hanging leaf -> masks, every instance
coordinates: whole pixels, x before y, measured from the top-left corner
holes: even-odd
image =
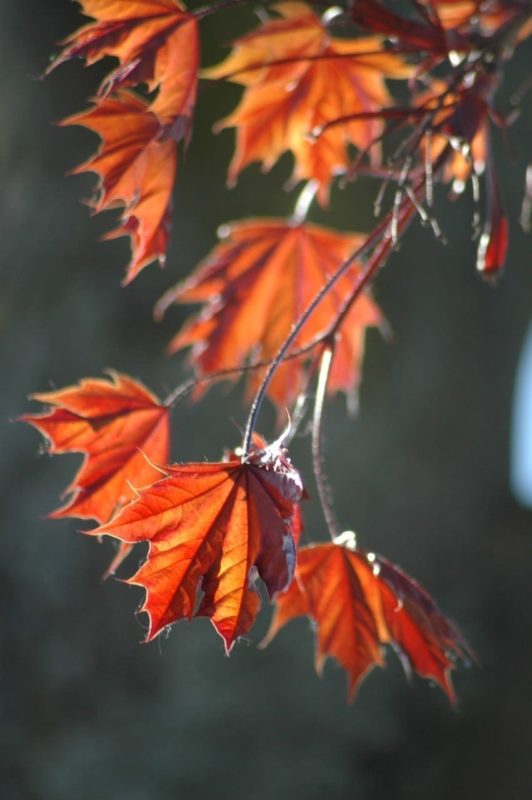
[[[221,64],[203,72],[204,77],[215,79],[226,78],[246,87],[239,107],[216,128],[236,127],[236,151],[229,169],[229,182],[234,183],[240,171],[253,161],[260,161],[266,171],[287,151],[291,151],[295,160],[293,181],[316,180],[319,186],[318,198],[323,205],[328,202],[329,186],[334,176],[346,171],[350,160],[349,146],[353,145],[362,150],[369,148],[373,158],[378,159],[378,148],[370,148],[382,129],[381,120],[371,118],[332,128],[316,139],[311,138],[311,133],[329,121],[361,111],[374,111],[390,103],[384,77],[405,77],[410,71],[397,55],[384,51],[380,37],[349,39],[333,37],[324,23],[304,2],[280,2],[274,8],[282,18],[264,23],[255,31],[237,40],[233,53]]]
[[[334,658],[347,670],[349,699],[353,699],[361,681],[374,666],[384,666],[381,645],[391,644],[398,652],[405,668],[415,670],[420,676],[437,682],[453,703],[455,696],[450,675],[457,658],[465,659],[472,654],[461,636],[443,616],[430,597],[416,582],[383,558],[355,550],[352,534],[343,534],[335,543],[314,545],[299,550],[295,579],[287,590],[276,597],[276,611],[269,631],[263,644],[267,645],[285,624],[296,617],[307,615],[316,623],[316,668],[319,674],[328,655]]]
[[[56,391],[33,394],[32,399],[53,407],[42,415],[24,415],[21,419],[38,429],[48,440],[50,454],[83,453],[84,463],[64,493],[69,496],[67,503],[51,514],[52,518],[73,517],[106,523],[117,510],[135,495],[130,485],[144,486],[153,482],[160,474],[153,464],[167,463],[169,456],[170,430],[168,409],[143,385],[123,374],[110,371],[110,380],[84,379],[79,384]]]
[[[174,138],[178,139],[189,135],[192,115],[196,100],[199,57],[198,25],[194,15],[186,11],[180,0],[80,0],[83,13],[95,20],[77,31],[65,43],[65,49],[50,65],[48,73],[60,64],[74,57],[84,58],[89,66],[106,56],[113,56],[119,60],[121,66],[105,78],[101,92],[106,94],[121,87],[147,83],[149,91],[159,90],[150,108],[162,125],[172,125]]]
[[[122,91],[115,97],[108,97],[87,111],[64,120],[63,125],[81,125],[97,133],[103,141],[97,154],[75,169],[73,173],[94,172],[99,176],[99,196],[92,205],[96,213],[119,206],[123,207],[120,225],[107,238],[127,235],[131,238],[132,255],[123,284],[131,282],[146,265],[155,260],[164,263],[169,239],[171,215],[171,200],[177,165],[176,145],[143,100],[128,92]]]
[[[245,365],[248,360],[269,360],[273,358],[294,324],[326,281],[364,239],[359,235],[341,233],[309,224],[296,224],[276,219],[256,219],[224,226],[225,241],[219,244],[191,278],[165,294],[155,309],[159,317],[172,302],[187,303],[205,302],[204,310],[183,328],[170,345],[172,352],[192,345],[191,359],[199,374]],[[368,294],[363,294],[354,304],[339,331],[329,385],[329,392],[343,391],[349,394],[355,392],[359,381],[366,327],[382,324],[381,313]],[[304,346],[326,330],[339,311],[360,273],[359,265],[354,265],[347,275],[332,288],[306,324],[294,345],[294,349]],[[304,384],[306,358],[300,357],[280,365],[269,387],[269,394],[282,411],[294,401]],[[248,395],[255,391],[264,371],[256,370],[248,377]]]
[[[271,596],[284,588],[291,582],[295,561],[295,547],[292,530],[295,508],[302,495],[301,479],[282,450],[268,448],[254,451],[245,462],[233,457],[228,462],[175,465],[165,468],[163,478],[144,490],[111,522],[89,533],[96,535],[110,535],[128,544],[144,541],[150,542],[147,560],[128,583],[145,587],[146,598],[142,608],[149,616],[147,640],[151,640],[165,628],[180,619],[201,616],[209,617],[222,638],[228,654],[236,639],[250,630],[260,606],[256,578],[260,576]]]

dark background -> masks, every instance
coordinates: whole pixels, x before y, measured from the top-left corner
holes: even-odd
[[[312,635],[305,620],[291,624],[265,652],[255,648],[269,622],[266,608],[248,642],[239,643],[228,660],[208,621],[178,624],[169,637],[143,647],[144,621],[134,616],[141,599],[138,589],[99,580],[112,548],[79,535],[76,521],[51,522],[45,519],[79,462],[74,455],[48,460],[35,431],[7,421],[32,407],[25,399],[28,393],[66,385],[111,366],[139,377],[162,396],[182,378],[183,366],[163,353],[182,316],[175,311],[158,327],[151,318],[154,301],[211,249],[218,224],[251,214],[285,214],[294,200],[279,189],[291,170],[288,157],[266,177],[249,168],[233,193],[224,190],[224,173],[232,148],[232,133],[210,136],[211,123],[229,110],[238,96],[236,88],[204,94],[199,104],[195,139],[180,170],[171,250],[165,272],[151,266],[126,290],[119,288],[128,252],[125,240],[102,244],[97,239],[113,225],[111,217],[93,218],[79,202],[95,186],[92,176],[66,179],[63,175],[92,151],[96,141],[86,130],[53,128],[52,122],[80,109],[97,84],[101,69],[68,64],[43,83],[37,80],[57,42],[79,24],[74,5],[64,0],[2,0],[0,7],[0,171],[0,329],[2,354],[1,561],[0,796],[5,800],[157,800],[220,798],[264,800],[274,797],[436,800],[471,798],[520,800],[531,795],[532,515],[513,500],[508,486],[512,390],[518,354],[531,314],[530,246],[517,225],[531,118],[525,114],[512,138],[516,155],[513,161],[497,138],[500,179],[513,222],[507,271],[497,288],[484,284],[474,271],[470,196],[451,206],[440,193],[440,220],[452,243],[444,248],[417,226],[380,277],[375,291],[395,333],[392,344],[370,334],[359,417],[348,421],[341,398],[330,406],[325,426],[328,464],[342,524],[358,531],[360,541],[397,562],[433,592],[443,610],[458,623],[478,653],[482,666],[455,675],[460,704],[452,711],[441,691],[416,678],[410,688],[391,653],[387,670],[372,672],[353,707],[345,703],[345,674],[331,662],[321,682],[312,671]],[[218,386],[197,408],[182,406],[175,418],[175,459],[217,458],[223,446],[236,442],[246,414],[240,391]],[[313,212],[312,219],[347,229],[369,227],[373,187],[363,183],[333,194],[333,212]],[[212,46],[248,28],[252,16],[240,9],[206,25],[208,62],[225,52]],[[327,538],[315,503],[307,505],[307,531],[311,539]],[[309,476],[307,439],[296,443],[294,457]],[[526,72],[526,52],[512,66],[509,83],[513,87]],[[273,415],[266,410],[261,428],[267,431]]]

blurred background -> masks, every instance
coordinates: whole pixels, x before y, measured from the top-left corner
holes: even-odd
[[[152,307],[163,291],[191,270],[213,245],[218,224],[249,215],[281,215],[290,212],[295,198],[280,190],[290,172],[287,157],[267,177],[250,167],[231,193],[223,185],[233,143],[231,131],[212,138],[211,124],[231,109],[239,94],[235,86],[201,95],[193,142],[182,165],[176,193],[172,243],[166,270],[150,267],[127,289],[119,288],[129,251],[126,241],[98,242],[113,218],[92,218],[79,200],[92,194],[94,177],[63,177],[94,150],[96,140],[87,130],[54,128],[53,122],[83,108],[103,71],[71,62],[42,83],[38,79],[60,39],[80,24],[75,5],[65,0],[2,0],[0,7],[0,183],[1,521],[0,796],[5,800],[207,800],[265,800],[277,796],[317,800],[445,799],[524,800],[532,787],[532,595],[532,513],[515,500],[509,488],[511,420],[516,369],[532,310],[530,243],[517,225],[532,121],[528,112],[511,134],[512,152],[497,138],[499,174],[513,228],[507,270],[496,287],[483,283],[474,270],[470,196],[453,205],[440,193],[440,220],[451,242],[445,248],[417,226],[377,280],[375,292],[395,334],[391,344],[370,333],[358,418],[348,420],[341,397],[330,405],[325,424],[327,462],[342,524],[357,531],[360,542],[396,562],[428,588],[446,614],[458,624],[480,657],[481,666],[456,673],[459,708],[452,710],[442,692],[417,678],[409,687],[392,653],[386,671],[373,671],[352,707],[345,703],[345,674],[331,661],[322,680],[314,674],[312,633],[304,619],[286,627],[266,651],[256,650],[271,614],[266,607],[249,640],[238,645],[229,659],[208,621],[178,624],[169,636],[143,646],[144,620],[135,616],[142,594],[113,580],[100,582],[113,548],[77,534],[80,523],[45,519],[80,462],[74,455],[48,459],[36,431],[11,421],[31,407],[27,394],[67,385],[111,367],[135,375],[163,397],[186,374],[180,360],[164,355],[165,345],[185,317],[174,310],[160,326],[152,322]],[[198,407],[181,406],[174,420],[175,460],[218,458],[223,446],[237,442],[246,414],[240,390],[219,386]],[[343,229],[370,229],[372,185],[362,182],[333,194],[331,213],[312,211],[311,219]],[[206,23],[206,63],[217,61],[227,51],[219,46],[250,26],[253,17],[241,8]],[[306,508],[307,534],[314,541],[327,538],[316,502]],[[508,92],[525,76],[530,49],[517,56],[509,74]],[[307,439],[297,441],[293,456],[309,476]],[[261,427],[268,434],[274,415],[266,409]]]

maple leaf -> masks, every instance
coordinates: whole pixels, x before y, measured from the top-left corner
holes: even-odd
[[[50,65],[48,72],[72,57],[83,57],[87,64],[93,64],[105,56],[115,56],[121,65],[107,77],[102,88],[104,94],[123,86],[146,83],[150,92],[158,88],[158,94],[150,108],[163,125],[170,125],[176,139],[189,135],[192,115],[196,99],[199,58],[198,24],[194,15],[186,11],[180,0],[79,0],[83,13],[95,20],[74,33],[65,43],[65,49]]]
[[[518,27],[516,40],[521,41],[531,34],[532,28],[525,6],[520,2],[513,2],[513,0],[491,0],[487,2],[480,0],[432,0],[435,12],[444,28],[449,29],[456,29],[464,34],[478,35],[479,30],[485,35],[490,35],[513,18],[522,17],[522,22]]]
[[[92,204],[96,213],[123,205],[120,226],[105,237],[130,236],[132,245],[132,257],[123,284],[129,283],[147,264],[157,259],[163,264],[168,244],[171,210],[171,196],[175,178],[177,162],[176,146],[145,101],[129,92],[121,91],[115,96],[106,98],[87,111],[67,118],[60,124],[83,126],[97,133],[102,139],[101,147],[95,155],[74,170],[75,174],[90,171],[99,175],[99,198]]]
[[[277,219],[255,219],[222,227],[226,239],[215,248],[192,277],[165,294],[155,309],[159,317],[172,302],[207,304],[199,316],[186,324],[169,345],[172,352],[192,345],[191,359],[200,374],[241,366],[251,357],[255,360],[269,360],[274,357],[295,323],[321,287],[363,240],[359,235],[341,233],[310,224],[297,224]],[[368,294],[363,294],[353,305],[338,334],[329,383],[329,392],[343,391],[352,395],[359,381],[366,327],[382,324],[381,313]],[[294,345],[294,349],[304,346],[326,330],[341,308],[359,273],[359,267],[355,265],[326,296],[308,321]],[[269,387],[269,395],[282,409],[293,401],[304,384],[306,358],[298,357],[279,366]],[[248,378],[248,393],[252,394],[260,381],[261,371],[257,370]]]
[[[455,697],[450,675],[457,658],[467,659],[471,652],[459,633],[443,616],[425,590],[403,572],[381,557],[354,550],[353,534],[347,532],[330,544],[313,545],[299,550],[295,578],[288,590],[276,596],[276,611],[263,646],[267,645],[286,623],[297,617],[307,615],[316,622],[316,669],[320,674],[327,656],[333,656],[348,673],[348,693],[351,701],[361,681],[374,666],[384,666],[381,645],[390,644],[399,652],[404,666],[439,684],[453,703]]]
[[[282,626],[294,618],[305,615],[311,616],[316,622],[317,644],[315,662],[317,672],[321,675],[327,655],[333,656],[348,672],[348,692],[350,700],[354,698],[358,684],[374,665],[383,663],[376,622],[365,596],[364,583],[373,579],[370,565],[364,565],[357,571],[350,553],[347,549],[333,545],[316,545],[299,549],[296,577],[286,592],[279,594],[276,598],[276,613],[263,645],[268,644]]]
[[[351,18],[364,29],[387,36],[392,36],[399,40],[401,47],[408,52],[416,53],[420,51],[425,51],[431,54],[435,63],[441,57],[447,55],[449,48],[447,34],[439,18],[434,14],[425,14],[422,19],[404,17],[374,0],[357,0],[350,9]],[[455,35],[453,43],[454,47],[467,47],[466,41],[459,40]],[[469,4],[468,4],[467,19],[470,15]],[[463,21],[463,8],[459,20]]]
[[[96,535],[109,535],[129,544],[148,540],[149,549],[146,561],[128,582],[146,588],[146,598],[142,608],[149,616],[148,641],[177,620],[197,616],[208,616],[223,639],[228,653],[238,637],[248,633],[261,605],[255,582],[258,574],[271,595],[283,589],[291,580],[295,562],[295,548],[292,531],[295,508],[302,494],[301,480],[282,450],[274,448],[254,449],[246,461],[233,457],[227,461],[215,463],[195,463],[165,467],[163,478],[144,490],[109,523],[89,533]]]
[[[119,507],[130,500],[134,494],[129,482],[142,486],[152,483],[160,474],[151,462],[166,463],[169,458],[169,411],[149,390],[128,376],[112,371],[109,380],[85,379],[78,384],[56,391],[33,394],[31,398],[53,407],[49,412],[39,415],[24,415],[21,419],[38,429],[49,440],[49,450],[52,454],[78,452],[84,454],[84,462],[74,479],[64,492],[70,496],[66,504],[51,514],[51,518],[74,517],[106,523]]]
[[[482,0],[433,0],[433,12],[442,26],[446,29],[458,29],[471,24],[473,17],[478,26],[479,15],[482,13]]]
[[[530,34],[530,26],[526,18],[526,13],[522,3],[492,0],[485,2],[481,0],[421,0],[415,5],[418,13],[415,17],[404,17],[391,10],[378,0],[356,0],[350,10],[351,18],[365,30],[393,37],[398,40],[403,51],[415,53],[423,50],[431,56],[425,64],[432,67],[441,59],[437,57],[445,57],[451,53],[465,53],[475,48],[477,44],[479,29],[485,35],[489,35],[507,22],[513,17],[523,15],[523,23],[518,32],[518,39],[521,40]]]
[[[225,78],[246,86],[244,95],[236,110],[217,126],[217,130],[228,127],[236,127],[236,150],[229,169],[229,182],[234,183],[239,172],[252,161],[261,161],[265,170],[269,169],[285,151],[292,151],[295,161],[293,181],[314,180],[319,184],[318,198],[323,205],[327,203],[330,182],[335,175],[346,171],[349,161],[349,144],[363,150],[369,148],[382,130],[382,121],[374,118],[360,120],[328,130],[314,141],[309,135],[330,121],[358,112],[374,111],[390,103],[384,77],[405,77],[410,71],[396,55],[383,51],[380,37],[342,39],[331,36],[324,23],[303,2],[280,2],[273,7],[282,18],[264,23],[255,31],[237,40],[234,51],[218,66],[204,71],[203,76],[213,79]],[[369,150],[377,158],[377,149]]]

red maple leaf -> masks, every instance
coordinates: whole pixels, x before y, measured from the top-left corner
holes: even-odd
[[[447,55],[449,44],[444,27],[436,15],[427,13],[422,17],[404,17],[377,0],[357,0],[350,9],[351,18],[365,30],[396,38],[399,42],[402,49],[411,53],[428,52],[436,60]],[[457,47],[467,44],[458,39],[454,44]],[[468,8],[467,15],[471,15]]]
[[[122,91],[116,96],[106,98],[86,112],[75,115],[63,121],[62,125],[80,125],[96,132],[103,141],[97,154],[75,169],[74,174],[89,171],[99,174],[99,195],[93,206],[96,213],[123,205],[120,225],[107,238],[126,235],[132,239],[132,258],[127,270],[125,284],[133,280],[143,267],[157,258],[163,264],[168,246],[171,212],[171,199],[177,164],[176,144],[168,135],[145,101],[129,92]]]
[[[30,396],[35,400],[53,407],[49,412],[39,415],[24,415],[21,419],[35,427],[48,439],[50,452],[54,454],[77,452],[84,454],[83,464],[64,494],[70,496],[67,503],[51,514],[53,518],[74,517],[106,523],[116,511],[134,496],[130,482],[137,486],[144,486],[154,481],[160,474],[150,461],[162,465],[169,460],[169,410],[143,385],[123,374],[111,371],[110,380],[84,379],[77,385],[51,392],[39,393]]]
[[[390,103],[384,77],[405,77],[410,71],[398,56],[383,50],[380,37],[349,39],[333,37],[324,23],[307,4],[300,2],[280,2],[274,7],[282,18],[266,22],[254,31],[236,41],[234,51],[224,62],[202,73],[205,77],[215,79],[225,78],[245,86],[245,92],[238,108],[216,128],[236,127],[236,152],[229,170],[229,182],[234,183],[239,172],[252,161],[260,161],[265,169],[269,169],[285,151],[291,150],[295,159],[294,182],[304,179],[318,181],[320,202],[327,203],[330,182],[335,175],[346,171],[349,163],[349,144],[364,150],[370,147],[382,129],[382,120],[372,118],[356,121],[341,127],[332,128],[315,140],[311,139],[310,134],[330,121],[360,112],[372,112]],[[370,151],[377,157],[378,151],[374,148]]]
[[[464,53],[476,48],[479,30],[485,35],[490,34],[516,16],[523,16],[523,21],[518,30],[518,40],[530,35],[531,27],[526,17],[526,10],[521,2],[490,0],[432,0],[415,4],[417,12],[408,17],[398,14],[380,0],[356,0],[350,10],[351,18],[365,30],[396,38],[404,52],[429,54],[429,58],[425,60],[425,66],[432,66],[450,53]]]
[[[352,536],[345,534],[334,543],[315,545],[299,550],[295,579],[287,590],[276,597],[276,612],[264,644],[268,644],[282,626],[294,618],[309,615],[316,622],[316,668],[320,673],[327,655],[333,657],[347,670],[349,699],[353,699],[360,682],[372,667],[384,665],[380,645],[391,644],[399,652],[404,666],[415,670],[418,674],[439,684],[453,703],[455,698],[450,676],[456,658],[466,658],[470,651],[458,632],[443,616],[425,590],[403,572],[383,558],[354,549]]]
[[[200,374],[244,365],[250,357],[254,360],[269,360],[273,358],[294,324],[326,281],[364,239],[359,235],[341,233],[310,224],[298,224],[276,219],[256,219],[224,226],[227,237],[207,258],[192,277],[165,294],[155,309],[160,316],[173,301],[206,304],[200,315],[187,324],[169,345],[172,351],[192,345],[192,360]],[[359,380],[366,328],[382,323],[380,310],[366,293],[355,302],[339,331],[329,384],[329,391],[354,392]],[[293,348],[304,346],[325,331],[340,309],[359,273],[359,265],[355,266],[332,288],[303,329]],[[291,404],[303,386],[305,358],[300,357],[279,366],[269,387],[269,394],[281,409]],[[254,392],[262,372],[255,370],[249,379],[249,393]]]
[[[260,576],[271,595],[285,588],[291,580],[295,561],[295,548],[292,532],[295,509],[302,493],[301,480],[282,450],[268,448],[260,450],[255,449],[245,462],[233,457],[227,462],[175,465],[165,468],[164,477],[144,490],[109,523],[89,533],[96,535],[110,535],[130,545],[143,541],[149,541],[148,558],[129,582],[146,588],[146,598],[142,608],[149,616],[148,641],[178,619],[208,616],[230,652],[236,639],[250,630],[260,606],[255,577]]]

